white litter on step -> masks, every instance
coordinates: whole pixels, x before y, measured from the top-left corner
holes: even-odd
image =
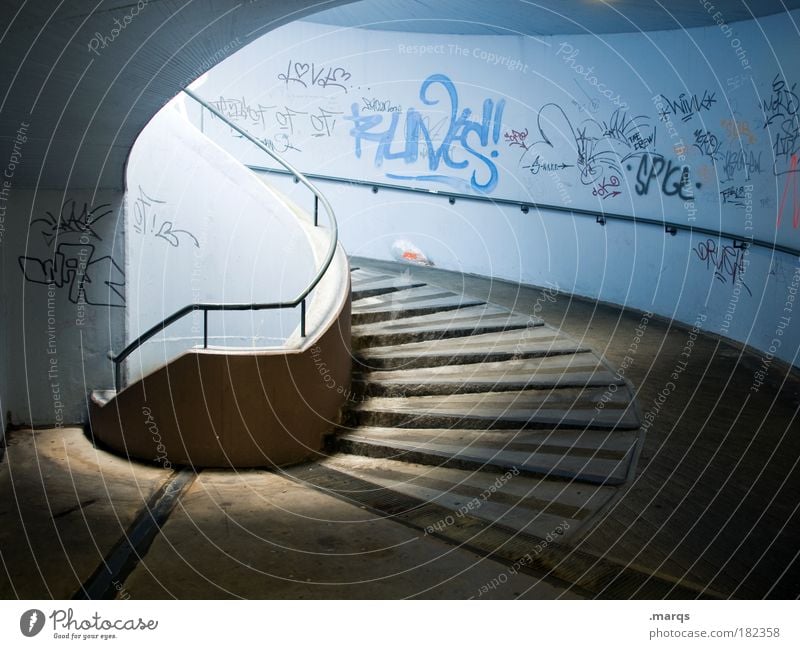
[[[428,266],[434,265],[420,249],[408,240],[397,240],[392,243],[391,249],[393,256],[398,260]]]

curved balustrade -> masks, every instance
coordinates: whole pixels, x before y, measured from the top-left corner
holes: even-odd
[[[132,341],[118,354],[109,356],[115,365],[115,386],[118,392],[121,388],[121,365],[124,360],[144,343],[173,323],[196,311],[203,311],[203,347],[208,347],[208,311],[255,311],[300,307],[300,337],[306,337],[306,299],[317,286],[331,265],[338,242],[338,226],[333,209],[327,200],[305,175],[249,133],[227,118],[214,107],[188,89],[183,89],[184,93],[270,156],[281,166],[286,173],[292,174],[297,181],[305,185],[314,194],[314,225],[317,226],[320,203],[327,213],[331,232],[330,240],[325,257],[316,274],[296,298],[287,301],[266,303],[195,303],[184,306],[150,328]]]

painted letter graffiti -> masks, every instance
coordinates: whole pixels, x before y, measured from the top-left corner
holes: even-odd
[[[648,154],[641,157],[640,164],[637,172],[635,190],[638,195],[647,195],[650,190],[651,182],[655,180],[657,187],[661,178],[660,186],[662,193],[666,196],[678,196],[684,201],[693,200],[694,195],[691,189],[691,183],[689,177],[689,167],[676,165],[671,160],[667,160],[662,156],[655,154]],[[696,188],[701,187],[700,183],[696,183]],[[632,166],[628,166],[629,171]]]
[[[541,170],[553,171],[576,166],[582,184],[592,186],[592,194],[604,199],[618,196],[621,192],[622,164],[627,160],[645,155],[655,142],[655,129],[650,126],[646,116],[631,117],[621,109],[614,110],[607,120],[586,119],[578,126],[574,126],[560,106],[552,103],[541,106],[537,120],[539,134],[542,139],[526,147],[520,166],[535,175]],[[566,157],[571,163],[564,162]]]
[[[721,143],[717,137],[710,130],[696,129],[694,132],[694,136],[695,140],[693,144],[700,152],[702,155],[706,156],[712,160],[718,160],[718,153]]]
[[[691,119],[694,115],[699,113],[704,110],[709,111],[712,105],[716,102],[715,93],[705,90],[699,98],[697,94],[688,95],[685,93],[681,93],[676,100],[672,100],[663,94],[660,94],[665,106],[659,116],[660,119],[665,122],[669,120],[670,114],[678,117],[685,122]]]
[[[181,237],[191,240],[196,248],[200,247],[197,239],[189,230],[175,229],[172,221],[164,220],[157,215],[154,209],[151,215],[148,210],[155,205],[165,205],[165,201],[154,199],[146,195],[140,185],[139,192],[133,206],[134,220],[134,229],[136,233],[161,239],[167,242],[173,247],[178,247],[181,242]]]
[[[729,278],[733,283],[738,283],[752,296],[750,289],[741,279],[747,267],[744,258],[746,249],[728,245],[720,248],[715,240],[708,239],[697,245],[694,251],[700,260],[706,263],[707,270],[713,268],[715,277],[722,283],[727,283]]]
[[[122,268],[108,255],[94,258],[95,248],[93,244],[80,244],[60,243],[51,258],[41,258],[29,256],[20,256],[18,261],[26,280],[35,283],[45,285],[53,285],[57,288],[68,287],[69,293],[68,300],[74,304],[85,304],[97,306],[124,307],[125,303],[124,290],[125,278]]]
[[[46,217],[33,220],[30,225],[41,224],[40,232],[47,246],[52,246],[53,241],[60,236],[69,233],[75,233],[87,236],[98,240],[102,240],[95,229],[98,222],[112,212],[108,203],[89,209],[86,202],[81,209],[76,211],[76,201],[68,200],[62,205],[59,216],[55,217],[51,212],[46,211]]]
[[[343,68],[304,62],[296,62],[289,60],[285,73],[280,73],[276,76],[279,80],[284,81],[287,86],[291,83],[298,84],[305,88],[317,86],[322,88],[337,87],[347,92],[346,82],[350,80],[351,74]]]
[[[592,196],[597,196],[603,199],[617,197],[621,192],[615,189],[620,186],[620,180],[616,175],[612,175],[607,183],[605,177],[600,181],[592,192]]]
[[[774,156],[774,175],[780,175],[797,172],[797,167],[791,164],[792,159],[800,152],[800,101],[795,90],[797,83],[790,85],[778,73],[774,78],[772,84],[772,92],[769,98],[762,101],[762,108],[764,115],[764,129],[770,129]]]
[[[796,173],[798,169],[798,154],[792,155],[788,172],[793,172],[786,178],[777,216],[776,229],[780,226],[787,203],[790,191],[791,189],[791,198],[789,205],[792,210],[792,225],[795,230],[800,226],[800,191],[797,190],[800,183],[800,176]]]
[[[125,305],[124,289],[125,283],[124,271],[109,255],[96,256],[96,242],[103,241],[96,229],[97,222],[112,212],[108,203],[90,209],[86,202],[78,211],[75,200],[68,200],[63,204],[58,218],[48,211],[47,217],[34,220],[32,224],[42,224],[40,233],[49,250],[43,255],[24,255],[18,257],[19,266],[27,281],[56,288],[67,288],[69,301],[77,305],[121,307]]]
[[[441,174],[421,174],[403,175],[387,173],[387,178],[442,183],[461,189],[489,193],[495,189],[498,181],[498,171],[493,159],[499,154],[495,147],[485,155],[481,150],[499,144],[505,100],[495,101],[488,98],[484,100],[480,121],[473,120],[471,108],[459,109],[459,97],[453,82],[444,74],[434,74],[425,79],[420,88],[419,99],[427,106],[438,106],[442,100],[430,97],[433,88],[443,89],[449,116],[447,131],[437,147],[423,115],[413,107],[406,111],[402,150],[392,150],[400,122],[400,112],[389,113],[389,122],[384,131],[377,130],[384,122],[385,114],[362,114],[358,103],[351,104],[351,115],[344,117],[353,122],[350,133],[354,139],[355,156],[361,158],[364,141],[377,143],[373,164],[380,168],[386,160],[400,160],[407,165],[416,163],[421,157],[426,158],[430,172],[438,171],[441,165],[453,170],[469,169],[471,160],[483,166],[482,170],[472,169],[469,183],[457,176]],[[458,159],[458,152],[463,152],[466,158]]]

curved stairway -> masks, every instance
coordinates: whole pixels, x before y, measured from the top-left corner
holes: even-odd
[[[637,460],[640,422],[631,387],[599,355],[535,317],[519,313],[428,283],[417,269],[396,264],[360,261],[352,269],[352,341],[355,369],[342,425],[332,439],[330,458],[289,470],[288,476],[389,518],[508,563],[513,571],[525,571],[569,584],[579,594],[615,597],[695,597],[693,589],[581,551],[579,541],[606,511],[632,475]]]
[[[379,269],[361,266],[353,271],[352,333],[356,367],[347,418],[348,430],[338,437],[338,449],[351,453],[476,470],[504,471],[604,485],[624,484],[634,455],[640,422],[629,386],[596,354],[538,319],[412,279],[410,274],[393,275]]]

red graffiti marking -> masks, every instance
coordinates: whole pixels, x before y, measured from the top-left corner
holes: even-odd
[[[782,219],[790,187],[792,190],[792,224],[794,229],[800,228],[800,200],[798,200],[798,185],[800,182],[800,174],[798,174],[798,154],[792,154],[786,181],[778,212],[777,219],[776,228],[780,226]]]

